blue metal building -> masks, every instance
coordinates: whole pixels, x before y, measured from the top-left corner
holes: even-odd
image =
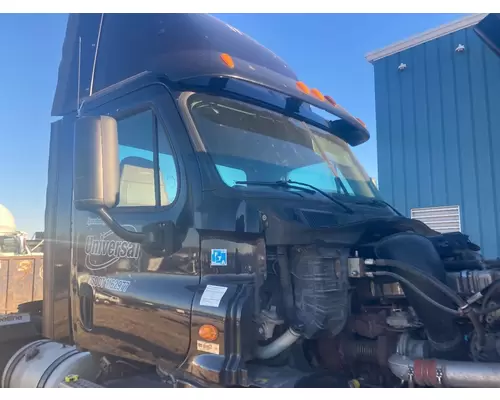
[[[420,219],[440,231],[460,230],[481,246],[487,257],[500,257],[500,60],[477,36],[473,28],[486,14],[470,16],[368,54],[366,59],[374,65],[377,127],[379,188],[387,200],[409,216]]]

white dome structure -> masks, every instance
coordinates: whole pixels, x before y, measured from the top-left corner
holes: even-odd
[[[9,236],[15,233],[16,233],[16,227],[15,220],[12,214],[6,207],[1,204],[0,205],[0,236]]]

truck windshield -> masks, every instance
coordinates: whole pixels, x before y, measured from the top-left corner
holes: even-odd
[[[258,181],[271,182],[291,180],[311,185],[331,194],[370,197],[379,197],[375,187],[351,151],[347,143],[334,135],[299,120],[246,103],[216,96],[195,93],[188,98],[188,108],[195,124],[198,135],[199,150],[207,153],[215,164],[222,180],[227,186],[246,186],[240,181]]]

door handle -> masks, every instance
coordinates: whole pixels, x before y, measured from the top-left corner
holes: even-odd
[[[81,284],[79,293],[80,307],[81,322],[85,330],[91,331],[93,327],[93,322],[94,300],[94,295],[92,287],[86,283]]]

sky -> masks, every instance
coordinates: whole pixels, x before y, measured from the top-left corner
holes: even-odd
[[[330,95],[351,113],[365,121],[373,138],[354,150],[370,176],[377,177],[376,129],[373,67],[363,58],[367,53],[448,22],[461,18],[464,14],[213,14],[219,18],[249,35],[284,59],[304,82]],[[0,202],[13,213],[18,229],[31,233],[44,230],[44,220],[52,98],[54,93],[67,19],[67,14],[0,14],[0,158]]]

